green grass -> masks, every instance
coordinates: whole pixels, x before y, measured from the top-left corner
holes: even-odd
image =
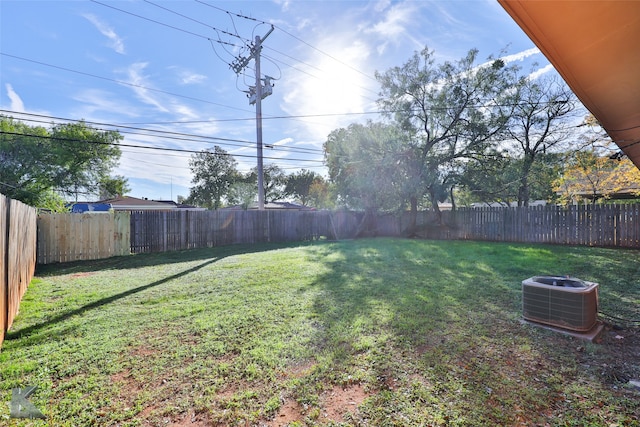
[[[639,425],[639,395],[627,387],[628,379],[640,379],[640,336],[636,328],[605,330],[601,343],[589,344],[567,336],[521,324],[521,281],[537,274],[566,274],[600,283],[601,309],[620,317],[637,319],[640,300],[640,251],[466,242],[373,239],[302,244],[239,246],[161,254],[139,255],[92,262],[65,264],[40,269],[22,302],[21,311],[0,352],[0,425],[86,426],[91,425],[148,426],[175,425],[406,426],[441,425],[459,426],[516,425],[586,426]],[[47,416],[45,421],[8,419],[12,387],[39,386],[30,400]]]

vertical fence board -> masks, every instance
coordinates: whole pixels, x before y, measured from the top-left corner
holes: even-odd
[[[0,195],[0,246],[1,250],[0,267],[0,346],[6,332],[11,326],[19,310],[19,305],[34,274],[37,252],[37,237],[36,210],[18,201]]]

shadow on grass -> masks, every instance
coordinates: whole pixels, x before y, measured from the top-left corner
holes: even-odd
[[[29,326],[25,328],[7,333],[5,339],[10,340],[19,339],[37,332],[48,327],[64,321],[73,316],[80,315],[90,310],[98,308],[151,288],[156,287],[168,282],[182,277],[199,270],[209,265],[218,261],[225,257],[220,257],[211,259],[192,268],[151,283],[134,288],[128,290],[108,297],[100,299],[73,310],[61,314],[41,323]]]
[[[255,253],[293,246],[293,244],[258,244],[256,245],[237,245],[213,248],[160,253],[133,255],[125,257],[116,257],[103,260],[76,262],[43,266],[38,271],[36,276],[47,276],[120,269],[125,270],[145,267],[204,260],[206,261],[196,266],[148,284],[142,285],[108,297],[102,298],[72,310],[65,312],[43,322],[13,331],[9,331],[5,336],[5,340],[15,340],[35,334],[72,317],[118,301],[130,296],[191,274],[211,264],[231,256]],[[294,246],[300,246],[299,242]]]
[[[242,244],[168,252],[136,254],[121,256],[98,260],[78,261],[41,265],[37,265],[35,276],[47,277],[46,276],[110,270],[123,270],[209,259],[213,257],[221,258],[230,256],[262,252],[282,248],[311,244],[311,242],[295,242],[293,243],[276,243]]]
[[[449,326],[472,322],[468,327],[479,326],[476,321],[490,313],[503,319],[510,319],[519,307],[519,295],[520,281],[513,280],[497,267],[492,267],[494,254],[485,250],[485,245],[453,244],[449,247],[422,241],[407,241],[388,239],[356,240],[351,245],[317,249],[317,253],[329,271],[317,279],[316,284],[322,291],[314,306],[317,315],[324,319],[330,336],[332,327],[342,330],[357,330],[360,324],[368,322],[375,328],[385,329],[399,341],[419,345],[424,344],[428,334],[446,333]],[[511,277],[524,271],[513,266],[518,255],[514,251],[513,258],[500,260],[501,265],[512,265]],[[495,257],[509,255],[509,249],[495,252]],[[362,331],[370,334],[376,331]]]
[[[606,279],[619,264],[619,260],[609,258],[612,254],[601,249],[503,243],[412,241],[392,239],[362,239],[343,245],[320,247],[314,250],[319,259],[329,270],[317,278],[314,285],[321,291],[314,304],[314,311],[325,327],[317,342],[319,349],[337,348],[336,360],[343,359],[345,348],[357,354],[353,347],[363,334],[375,337],[380,333],[389,335],[394,341],[415,348],[453,338],[464,340],[467,335],[494,337],[502,333],[520,334],[521,302],[521,282],[531,276],[542,274],[576,275],[586,280]]]
[[[612,256],[611,252],[590,248],[569,248],[554,246],[468,242],[404,241],[392,239],[358,240],[315,249],[316,257],[329,269],[312,284],[320,291],[312,306],[318,322],[318,332],[310,346],[321,359],[332,361],[325,380],[339,383],[364,378],[373,389],[387,389],[386,379],[407,376],[431,395],[432,401],[445,401],[441,415],[466,425],[515,425],[523,412],[535,424],[546,422],[544,414],[555,410],[553,402],[577,386],[583,368],[580,357],[589,365],[597,357],[579,352],[571,338],[521,326],[521,281],[536,274],[575,274],[587,279],[610,277],[624,256],[638,257],[629,253]],[[376,401],[364,416],[375,424],[389,413],[375,408],[397,406],[394,399],[384,400],[388,394],[375,396]],[[607,362],[616,357],[617,349],[604,347],[598,350]],[[613,385],[605,377],[591,380],[605,391]],[[406,405],[404,415],[420,414],[417,406]],[[629,413],[634,409],[620,408],[615,404],[611,408]],[[627,272],[628,278],[637,267],[633,266]],[[541,388],[539,377],[547,380]],[[427,424],[422,418],[417,424]]]

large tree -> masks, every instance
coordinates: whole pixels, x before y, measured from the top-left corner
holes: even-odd
[[[461,191],[467,195],[467,202],[476,202],[497,203],[508,207],[513,203],[518,203],[521,185],[522,160],[500,152],[488,152],[481,157],[472,160],[465,164],[464,171],[459,180]],[[566,161],[567,153],[539,153],[528,171],[527,181],[529,197],[532,200],[543,200],[552,201],[556,199],[557,195],[554,191],[554,182],[562,172]]]
[[[280,200],[285,196],[286,174],[282,168],[274,164],[268,164],[263,167],[264,201],[271,202]],[[257,189],[258,174],[257,167],[254,167],[243,179],[243,181],[255,184]]]
[[[5,195],[35,206],[44,207],[53,195],[57,194],[75,199],[79,197],[99,196],[101,183],[111,179],[110,173],[117,164],[121,154],[118,143],[123,138],[117,131],[104,131],[93,128],[82,122],[54,125],[49,129],[39,126],[31,126],[4,116],[0,116],[0,187]],[[120,177],[123,183],[126,189],[126,179]]]
[[[376,225],[372,222],[377,212],[398,210],[404,204],[407,173],[405,165],[402,161],[403,151],[406,147],[404,136],[395,126],[378,123],[369,122],[365,125],[355,124],[331,132],[324,146],[326,161],[329,171],[329,178],[334,183],[339,203],[349,208],[365,210],[365,216],[360,230],[373,231]]]
[[[555,77],[548,77],[536,79],[523,79],[515,88],[513,99],[514,110],[509,121],[508,131],[507,148],[509,154],[517,163],[517,171],[518,187],[517,200],[519,206],[527,206],[531,197],[532,178],[535,174],[536,165],[548,153],[563,151],[568,147],[564,146],[575,131],[575,124],[570,121],[576,105],[575,97],[569,88]]]
[[[114,198],[125,194],[132,190],[130,188],[128,185],[128,180],[124,176],[120,175],[114,175],[116,176],[111,176],[101,179],[98,185],[100,199],[103,200]]]
[[[284,192],[288,196],[292,196],[303,205],[307,206],[309,202],[311,192],[314,182],[324,181],[321,175],[312,171],[303,169],[287,176]]]
[[[434,52],[426,48],[399,67],[394,67],[383,73],[375,74],[382,87],[379,103],[410,137],[406,153],[406,158],[411,172],[409,193],[413,221],[410,227],[414,228],[418,202],[427,194],[433,208],[438,212],[438,200],[447,188],[455,183],[455,176],[460,174],[460,160],[477,156],[487,150],[504,129],[511,112],[507,99],[516,80],[517,71],[516,67],[508,67],[499,59],[492,59],[483,64],[476,64],[478,50],[470,50],[466,56],[455,62],[436,64]]]
[[[192,155],[189,163],[191,171],[193,175],[192,180],[193,187],[190,188],[190,193],[187,202],[211,209],[217,209],[222,207],[223,199],[228,196],[230,188],[238,179],[239,175],[236,167],[237,163],[234,158],[219,146],[214,146],[213,151],[206,150]]]

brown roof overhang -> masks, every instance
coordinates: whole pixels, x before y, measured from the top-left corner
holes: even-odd
[[[497,0],[553,65],[582,103],[598,120],[610,136],[635,165],[640,167],[640,1],[553,1]]]

